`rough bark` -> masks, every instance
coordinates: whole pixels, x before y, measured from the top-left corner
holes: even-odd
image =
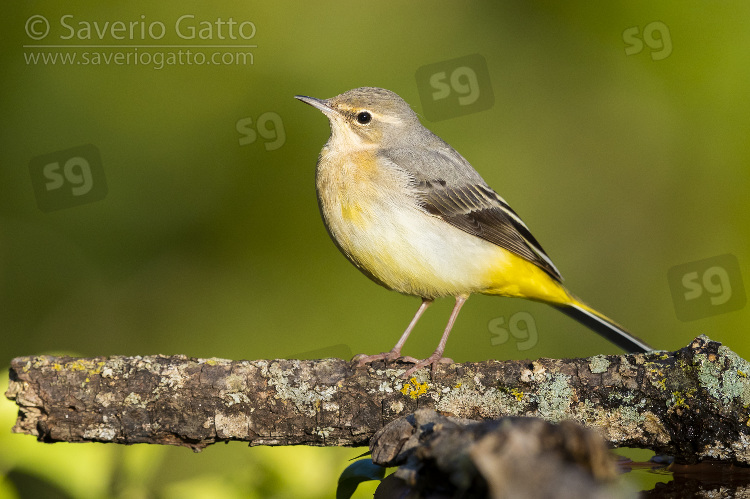
[[[635,497],[635,491],[618,485],[615,461],[604,440],[596,431],[570,421],[553,424],[538,418],[510,417],[480,422],[444,416],[430,409],[421,409],[413,414],[390,423],[376,433],[371,442],[372,459],[374,463],[386,467],[399,466],[389,483],[380,485],[389,489],[388,497],[532,498],[582,499]]]
[[[187,446],[199,450],[217,441],[240,440],[255,445],[367,445],[373,434],[387,423],[423,408],[464,419],[485,420],[508,416],[535,416],[554,422],[570,419],[595,429],[613,446],[641,447],[676,456],[678,462],[691,463],[710,458],[750,466],[750,364],[719,343],[700,336],[680,351],[575,359],[442,364],[432,378],[425,368],[408,381],[400,378],[409,364],[380,362],[363,368],[339,359],[235,361],[166,356],[87,358],[38,356],[13,359],[7,396],[19,405],[19,417],[12,431],[34,435],[41,441],[140,443],[144,442]]]

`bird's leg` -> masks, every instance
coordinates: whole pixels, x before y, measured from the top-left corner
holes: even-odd
[[[372,362],[378,360],[395,360],[399,358],[401,350],[418,321],[424,312],[432,302],[434,300],[423,298],[420,306],[407,328],[391,351],[383,353],[366,356],[367,355],[359,355],[354,359],[358,361],[358,366],[362,366],[366,363]]]
[[[415,362],[415,365],[403,374],[402,378],[406,379],[419,369],[426,366],[431,365],[432,374],[434,373],[435,367],[438,362],[452,363],[452,359],[444,358],[443,354],[447,341],[449,335],[462,306],[468,298],[468,295],[460,295],[456,297],[456,302],[450,316],[449,320],[438,346],[431,356],[426,359],[420,361],[416,359],[409,357],[403,359],[408,362]]]

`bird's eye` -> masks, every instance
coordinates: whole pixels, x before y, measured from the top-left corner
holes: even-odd
[[[366,111],[360,111],[356,116],[357,122],[363,125],[365,125],[372,121],[372,117],[370,113]]]

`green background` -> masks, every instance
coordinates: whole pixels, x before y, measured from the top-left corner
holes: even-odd
[[[525,220],[576,294],[659,349],[678,349],[700,333],[727,344],[746,359],[750,354],[747,307],[685,323],[677,319],[667,276],[670,267],[729,253],[737,257],[742,275],[749,276],[750,194],[748,4],[744,2],[630,2],[626,5],[575,2],[503,2],[498,5],[436,2],[194,3],[185,2],[71,3],[40,1],[8,5],[0,21],[0,286],[1,366],[20,355],[67,353],[81,356],[167,354],[238,359],[323,357],[390,350],[420,302],[388,291],[367,280],[336,251],[319,219],[313,180],[316,158],[330,131],[324,116],[292,98],[297,94],[326,98],[358,86],[381,86],[397,92],[421,114],[420,88],[414,76],[420,67],[478,53],[487,61],[495,102],[489,110],[424,124],[462,153]],[[0,496],[15,497],[14,484],[43,478],[73,497],[197,497],[209,489],[213,497],[331,497],[338,474],[363,449],[251,448],[235,443],[195,455],[184,449],[36,443],[32,437],[8,434],[15,409],[3,399],[0,440]],[[59,36],[59,18],[69,13],[77,21],[163,21],[170,33],[157,44],[238,43],[219,39],[186,41],[172,35],[174,20],[187,13],[199,20],[251,20],[257,27],[252,65],[181,65],[177,66],[28,64],[25,24],[32,15],[45,15]],[[615,354],[618,349],[546,305],[520,300],[475,296],[464,306],[445,353],[457,361]],[[33,158],[85,144],[98,147],[108,188],[102,200],[45,213],[38,207],[28,165]],[[435,347],[453,302],[446,298],[428,310],[403,353],[426,357]],[[673,52],[657,61],[660,51],[645,44],[640,52],[627,56],[624,31],[658,21],[666,25]],[[523,351],[516,336],[494,345],[490,322],[520,312],[531,315],[537,341]],[[254,124],[266,112],[278,117],[276,150],[261,133],[253,143],[241,145],[236,123],[249,117]],[[126,43],[108,37],[79,43]]]

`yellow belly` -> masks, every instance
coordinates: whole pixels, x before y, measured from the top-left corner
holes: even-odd
[[[521,297],[556,303],[568,303],[571,298],[562,286],[534,264],[502,248],[452,226],[438,217],[428,214],[417,205],[416,198],[409,190],[409,178],[404,174],[375,168],[368,153],[359,153],[343,160],[322,155],[317,174],[317,185],[320,208],[329,233],[346,257],[365,273],[387,288],[406,294],[430,298],[476,293]]]

